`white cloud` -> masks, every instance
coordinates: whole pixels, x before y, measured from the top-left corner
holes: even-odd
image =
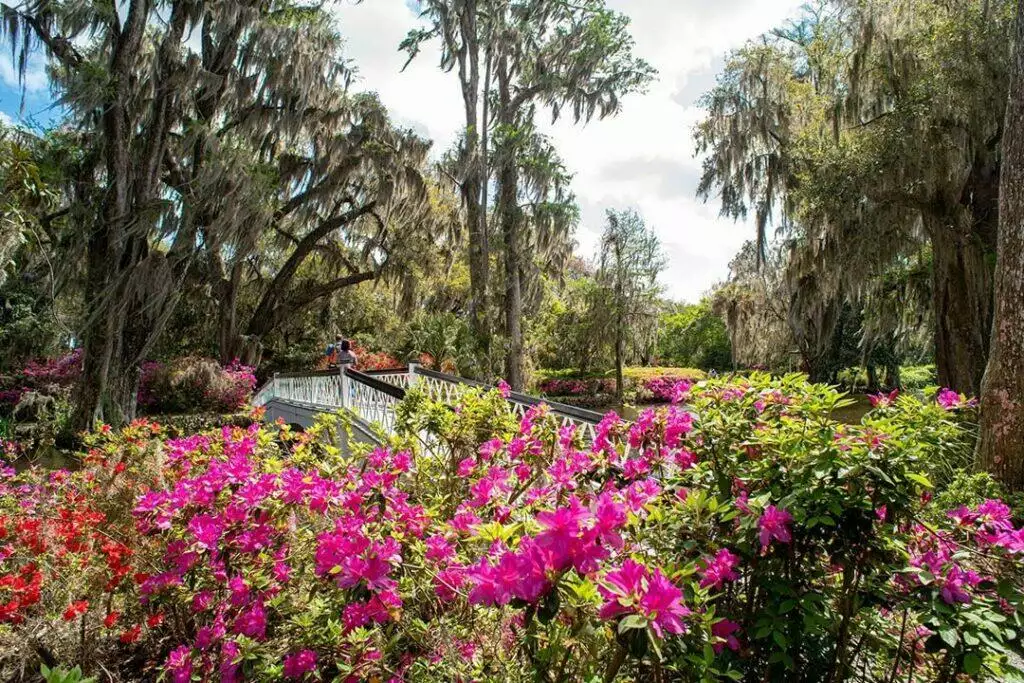
[[[700,204],[694,196],[701,163],[695,158],[691,127],[701,118],[695,100],[712,85],[726,51],[777,25],[799,7],[803,0],[609,0],[610,5],[632,17],[636,51],[659,70],[659,77],[646,94],[627,97],[620,116],[575,127],[568,120],[546,127],[570,170],[576,174],[573,186],[582,207],[582,224],[577,236],[580,254],[592,257],[606,208],[636,207],[659,234],[670,260],[663,281],[670,296],[693,301],[727,273],[727,264],[743,242],[753,236],[753,226],[717,217],[717,206]],[[348,43],[347,53],[357,64],[365,88],[376,90],[397,121],[433,138],[438,154],[453,142],[464,118],[457,78],[438,69],[439,51],[432,43],[401,73],[406,54],[397,52],[398,43],[416,23],[415,15],[402,0],[384,0],[355,4],[348,0],[337,12]]]
[[[45,71],[43,60],[36,55],[32,55],[28,61],[24,82],[25,89],[29,92],[39,92],[47,89],[49,84],[48,76]],[[20,89],[22,86],[16,66],[9,51],[0,51],[0,81],[14,89]]]
[[[11,126],[15,125],[14,119],[9,115],[2,111],[0,111],[0,123],[6,126]]]

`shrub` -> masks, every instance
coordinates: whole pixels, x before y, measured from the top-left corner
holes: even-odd
[[[935,384],[937,380],[936,366],[932,365],[904,366],[900,367],[900,378],[902,386],[905,391],[922,391],[926,388]],[[862,366],[844,368],[837,375],[837,383],[844,388],[853,392],[859,392],[868,390],[868,380],[866,368]],[[879,382],[885,379],[884,369],[879,367]]]
[[[599,394],[610,394],[615,392],[615,379],[560,379],[554,378],[541,381],[537,386],[537,390],[546,395],[556,397],[568,397],[591,396]]]
[[[76,381],[82,370],[82,362],[83,354],[82,349],[76,349],[58,358],[39,361],[30,361],[23,369],[20,374],[28,385],[34,388],[41,388],[49,385],[68,386]]]
[[[235,362],[227,367],[221,367],[215,360],[200,358],[181,358],[168,363],[152,362],[146,363],[143,367],[138,399],[140,407],[147,414],[213,412],[226,413],[236,411],[246,404],[256,385],[256,379],[252,368]]]
[[[1021,625],[1023,531],[985,485],[953,478],[955,509],[942,509],[932,493],[961,462],[962,421],[972,419],[970,402],[947,392],[928,402],[901,395],[872,411],[861,425],[839,425],[828,417],[845,400],[835,391],[792,376],[773,380],[756,374],[741,382],[705,381],[678,397],[687,404],[645,410],[632,425],[611,413],[596,427],[592,443],[538,405],[517,420],[498,391],[465,393],[455,411],[413,389],[396,414],[399,433],[388,446],[344,455],[333,446],[338,422],[329,419],[301,436],[281,426],[236,428],[171,441],[154,428],[96,440],[86,471],[47,478],[34,473],[8,478],[0,497],[0,513],[16,548],[0,566],[24,594],[38,567],[47,581],[95,549],[93,508],[105,514],[104,529],[126,540],[133,574],[110,586],[110,566],[101,554],[22,609],[24,622],[10,626],[8,653],[27,652],[34,637],[69,665],[77,658],[89,674],[103,656],[140,667],[157,660],[167,680],[547,680],[672,680],[901,681],[1009,680]],[[70,527],[45,521],[62,501],[75,501]],[[34,545],[33,529],[50,529],[46,546]],[[163,456],[158,474],[137,465]],[[131,524],[121,501],[135,492]],[[117,628],[103,628],[113,612]],[[92,648],[78,648],[82,632]]]

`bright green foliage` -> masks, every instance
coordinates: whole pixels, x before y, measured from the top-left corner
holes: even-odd
[[[705,299],[699,304],[681,306],[670,312],[662,314],[659,320],[657,358],[659,363],[722,371],[732,367],[732,352],[727,330],[722,319],[713,312],[709,300]]]
[[[80,666],[76,666],[72,669],[66,670],[59,668],[50,669],[44,663],[40,668],[40,674],[46,683],[96,683],[97,678],[83,676]]]

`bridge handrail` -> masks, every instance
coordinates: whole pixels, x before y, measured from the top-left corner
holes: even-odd
[[[603,419],[604,415],[595,411],[591,411],[574,406],[516,392],[510,392],[508,400],[524,405],[531,406],[542,404],[548,405],[552,412],[573,418],[587,423],[598,424]],[[460,384],[486,389],[494,389],[494,386],[475,380],[460,377],[416,366],[414,373],[451,383]]]
[[[365,372],[359,371],[351,367],[345,367],[345,373],[348,377],[398,400],[404,399],[406,391],[402,388],[390,383],[376,378]],[[393,373],[395,371],[377,371],[383,374]]]
[[[486,383],[424,368],[411,363],[409,368],[400,368],[366,371],[360,371],[350,366],[344,367],[344,376],[368,388],[381,393],[395,400],[402,400],[408,390],[382,378],[387,377],[392,378],[397,375],[420,376],[449,384],[492,390],[494,386]],[[552,413],[571,420],[592,425],[598,424],[604,417],[601,413],[517,392],[510,392],[507,401],[526,407],[542,404],[548,405]],[[294,380],[339,377],[340,373],[336,370],[277,373],[262,386],[253,398],[253,405],[262,405],[273,399],[294,399],[293,396],[278,395],[278,389],[275,385],[275,380]]]

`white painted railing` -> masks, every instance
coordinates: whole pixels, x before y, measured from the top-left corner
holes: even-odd
[[[549,401],[525,394],[510,392],[507,398],[513,413],[518,417],[523,417],[529,408],[542,403],[548,405],[550,414],[559,420],[561,426],[575,425],[579,434],[585,442],[591,442],[596,436],[596,425],[602,420],[602,414],[568,405]],[[411,373],[415,387],[425,390],[432,400],[453,404],[458,402],[460,394],[474,388],[494,389],[491,385],[433,371],[411,364]]]
[[[343,372],[319,372],[276,375],[259,390],[252,401],[255,406],[263,405],[275,399],[321,407],[326,411],[348,409],[368,424],[375,424],[389,434],[395,430],[395,406],[403,399],[406,389],[413,387],[424,390],[433,400],[455,405],[463,393],[474,388],[493,389],[491,385],[425,369],[412,362],[408,368],[363,373],[346,367]],[[543,400],[529,395],[512,392],[508,397],[512,412],[521,418],[530,407],[543,403],[549,405],[549,412],[560,420],[561,425],[575,425],[580,435],[587,443],[595,438],[595,426],[602,419],[602,414],[567,405]]]

